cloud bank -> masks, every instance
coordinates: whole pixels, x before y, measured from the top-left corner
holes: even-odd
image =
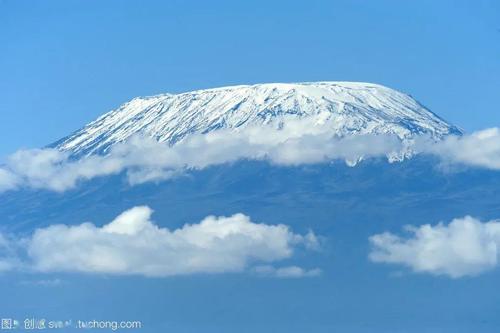
[[[63,225],[55,225],[37,230],[28,238],[14,240],[0,239],[5,248],[15,248],[17,251],[3,252],[0,261],[0,268],[5,271],[17,269],[41,272],[75,272],[159,277],[203,273],[220,273],[243,272],[261,264],[269,265],[292,257],[295,250],[300,246],[306,250],[319,247],[318,240],[312,232],[302,235],[293,233],[286,225],[272,225],[253,223],[248,216],[239,213],[229,217],[208,216],[197,224],[188,224],[179,229],[171,230],[159,227],[151,221],[152,210],[146,206],[138,206],[123,212],[111,222],[101,227],[88,223],[73,226]],[[295,270],[307,271],[297,267]],[[285,276],[278,273],[277,277]]]
[[[448,136],[445,140],[435,143],[425,140],[418,140],[415,146],[417,151],[438,156],[444,163],[459,164],[470,166],[480,167],[495,170],[500,170],[500,128],[490,128],[467,135],[461,136]]]
[[[325,126],[308,126],[307,121],[292,122],[280,129],[274,129],[270,127],[250,127],[240,131],[221,130],[203,134],[194,135],[172,146],[147,138],[136,136],[125,142],[113,146],[106,155],[94,155],[72,160],[69,153],[53,149],[43,149],[21,150],[8,157],[5,166],[0,167],[0,191],[25,187],[62,192],[75,187],[79,182],[102,176],[114,175],[125,172],[131,185],[147,182],[165,180],[191,169],[202,169],[209,166],[233,162],[241,159],[264,160],[280,165],[295,165],[317,163],[338,159],[344,160],[352,165],[361,159],[386,155],[390,152],[396,154],[401,148],[401,143],[395,136],[377,135],[360,135],[342,138],[332,136]]]
[[[486,130],[460,137],[451,136],[437,142],[424,136],[403,142],[394,135],[382,134],[376,135],[372,134],[341,137],[332,136],[326,127],[310,124],[301,119],[301,122],[291,122],[281,129],[275,129],[264,127],[251,127],[238,131],[222,130],[192,136],[172,146],[147,138],[137,137],[112,147],[106,155],[93,155],[74,160],[68,153],[53,149],[21,150],[8,157],[6,164],[0,168],[0,192],[25,187],[62,192],[75,187],[80,182],[98,177],[113,175],[125,172],[129,183],[133,185],[149,182],[159,182],[176,176],[188,170],[201,169],[214,165],[229,163],[243,159],[262,160],[279,165],[297,165],[322,163],[334,160],[343,160],[351,166],[363,159],[378,157],[388,157],[391,162],[415,154],[429,154],[439,157],[444,163],[457,164],[500,170],[500,130],[496,128]]]
[[[370,260],[377,263],[399,264],[411,268],[414,272],[448,276],[452,278],[458,278],[466,276],[474,276],[497,267],[500,248],[500,221],[495,220],[484,223],[470,216],[455,219],[446,225],[442,223],[433,226],[428,224],[417,227],[411,226],[406,227],[406,231],[409,233],[408,237],[402,237],[387,232],[375,235],[370,238],[372,250],[369,256]]]

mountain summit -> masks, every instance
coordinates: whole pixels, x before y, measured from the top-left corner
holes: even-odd
[[[177,94],[164,94],[153,96],[136,98],[124,104],[117,109],[105,114],[67,137],[53,144],[56,148],[78,155],[86,155],[105,152],[116,143],[124,141],[136,134],[141,134],[172,145],[193,133],[205,133],[219,129],[236,129],[251,126],[269,125],[279,129],[290,119],[312,119],[314,123],[331,127],[331,132],[339,137],[358,134],[394,134],[403,140],[419,135],[425,134],[438,139],[450,134],[462,134],[460,129],[448,123],[416,101],[411,96],[377,84],[350,82],[312,82],[287,84],[279,83],[234,86],[194,91]]]

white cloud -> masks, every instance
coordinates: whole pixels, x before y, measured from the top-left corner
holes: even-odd
[[[256,266],[254,270],[258,275],[269,277],[286,278],[292,278],[315,277],[321,275],[322,271],[318,268],[307,270],[303,268],[296,266],[276,267],[269,265]]]
[[[401,144],[395,136],[379,135],[361,135],[343,138],[334,137],[321,126],[306,126],[302,122],[300,127],[291,121],[287,126],[279,130],[265,127],[250,127],[238,132],[226,130],[215,131],[207,134],[194,135],[172,146],[146,138],[134,137],[128,141],[114,146],[107,155],[86,157],[76,160],[70,158],[69,154],[53,149],[20,150],[9,157],[5,166],[0,169],[0,191],[24,186],[57,191],[64,191],[75,187],[79,182],[102,176],[117,174],[125,171],[131,185],[154,181],[160,181],[176,176],[189,169],[200,169],[213,165],[228,163],[243,159],[266,160],[274,164],[289,165],[318,163],[337,159],[341,159],[353,164],[363,158],[383,156],[389,153],[395,154],[402,149]]]
[[[373,248],[369,257],[373,262],[395,264],[401,264],[411,268],[414,272],[428,273],[436,275],[445,275],[455,278],[466,276],[473,276],[494,268],[498,265],[498,257],[500,249],[500,221],[495,220],[484,223],[469,216],[463,218],[455,219],[447,225],[441,223],[434,226],[427,224],[419,227],[409,226],[405,228],[410,234],[408,238],[401,237],[387,232],[370,237],[370,241]]]
[[[9,157],[5,166],[0,169],[0,192],[25,186],[62,192],[75,187],[79,182],[102,176],[112,175],[125,172],[130,184],[134,185],[146,182],[158,182],[177,176],[190,169],[200,169],[210,166],[233,162],[241,159],[264,160],[280,165],[296,165],[320,163],[338,159],[343,160],[350,165],[354,165],[362,159],[366,158],[388,156],[391,160],[397,160],[413,152],[436,155],[445,163],[462,164],[500,170],[500,130],[495,128],[460,137],[451,136],[439,142],[424,137],[403,143],[394,135],[357,135],[340,138],[332,135],[326,126],[308,124],[307,120],[287,122],[286,126],[280,129],[264,127],[249,127],[239,131],[222,130],[191,136],[172,146],[146,138],[134,137],[128,141],[114,146],[107,155],[85,157],[77,160],[71,159],[68,154],[54,149],[21,150]]]
[[[312,231],[305,235],[295,234],[285,225],[270,225],[253,223],[248,216],[239,213],[229,217],[208,216],[198,224],[188,224],[179,229],[171,230],[159,227],[150,220],[152,210],[146,206],[138,206],[124,212],[108,224],[101,227],[88,223],[73,226],[63,225],[55,225],[36,230],[31,237],[11,242],[23,248],[25,253],[17,256],[23,258],[23,262],[5,268],[5,270],[18,269],[32,270],[42,272],[75,272],[154,276],[168,276],[201,273],[243,272],[258,264],[275,262],[292,257],[295,249],[299,246],[309,249],[318,247],[318,242]],[[20,261],[11,254],[4,257],[7,262]]]
[[[20,181],[17,176],[13,173],[11,171],[0,168],[0,192],[6,191],[7,190],[14,189],[18,186]]]
[[[500,128],[491,128],[462,136],[450,136],[439,142],[433,142],[429,140],[418,140],[415,146],[416,150],[424,153],[436,155],[441,158],[443,162],[447,163],[486,168],[494,170],[500,170]]]
[[[8,157],[6,169],[0,169],[0,173],[3,172],[9,173],[14,176],[17,182],[10,186],[13,188],[20,185],[57,191],[64,191],[74,187],[78,181],[91,179],[95,177],[119,173],[124,167],[122,160],[111,157],[92,156],[78,160],[71,160],[69,154],[55,149],[34,149],[30,150],[21,150]]]

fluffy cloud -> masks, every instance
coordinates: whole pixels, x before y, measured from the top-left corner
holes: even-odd
[[[40,188],[58,191],[63,191],[75,186],[78,181],[91,179],[98,176],[114,174],[121,172],[124,167],[124,161],[113,157],[91,156],[77,160],[71,160],[69,154],[55,149],[34,149],[30,150],[21,150],[8,157],[6,169],[0,169],[0,178],[2,172],[9,174],[12,179],[17,181],[11,184],[11,188],[17,187],[21,185],[36,188]]]
[[[387,232],[375,235],[370,238],[372,249],[369,257],[373,262],[395,264],[401,264],[411,268],[414,272],[428,273],[436,275],[445,275],[455,278],[466,276],[473,276],[494,268],[498,265],[498,257],[500,249],[500,221],[495,220],[483,223],[476,219],[468,216],[463,218],[455,219],[447,225],[441,223],[433,226],[428,224],[419,227],[409,226],[405,229],[411,234],[405,238]]]
[[[185,225],[181,228],[174,230],[159,227],[151,221],[152,210],[146,206],[138,206],[124,212],[108,224],[101,227],[88,223],[73,226],[55,225],[36,230],[30,238],[9,242],[20,246],[24,252],[15,257],[11,252],[4,256],[6,263],[12,263],[3,270],[18,268],[43,272],[75,272],[117,274],[131,274],[149,276],[167,276],[203,273],[243,272],[260,263],[268,264],[292,257],[294,250],[299,246],[309,249],[318,247],[318,242],[312,231],[305,235],[295,234],[285,225],[270,225],[254,223],[246,215],[238,214],[228,217],[209,216],[197,224]],[[11,247],[5,239],[6,246]],[[22,262],[16,258],[23,258]]]
[[[11,171],[0,168],[0,192],[16,188],[19,184],[20,181],[17,176],[13,173]]]
[[[95,177],[111,175],[126,172],[129,183],[133,185],[153,181],[161,181],[177,175],[189,169],[200,169],[213,165],[228,163],[241,159],[249,159],[266,160],[274,164],[287,165],[318,163],[340,158],[350,164],[354,164],[361,159],[398,153],[402,148],[400,141],[395,136],[381,135],[362,135],[340,138],[331,135],[324,126],[308,126],[304,121],[297,123],[292,121],[280,129],[261,127],[250,127],[240,131],[219,130],[205,134],[194,135],[172,146],[142,137],[134,137],[128,141],[114,146],[106,155],[85,157],[80,159],[72,159],[69,154],[55,149],[38,149],[18,151],[7,159],[6,165],[0,169],[0,192],[22,186],[60,191],[74,188],[78,183]]]
[[[415,146],[416,150],[421,152],[435,155],[439,157],[446,163],[456,163],[471,166],[481,167],[496,170],[500,170],[500,129],[496,128],[492,128],[461,136],[450,136],[442,141],[435,143],[428,140],[418,140]]]
[[[324,126],[308,124],[306,120],[287,122],[286,126],[280,129],[264,127],[249,127],[239,131],[222,130],[191,136],[172,146],[146,138],[138,137],[114,146],[106,155],[95,155],[73,160],[68,154],[54,149],[39,149],[19,151],[8,158],[5,166],[0,169],[0,192],[21,187],[41,188],[61,192],[75,187],[79,182],[102,176],[117,174],[125,172],[131,185],[147,182],[157,182],[174,177],[190,169],[201,169],[209,166],[233,162],[241,159],[264,160],[280,165],[295,165],[319,163],[340,159],[353,166],[362,159],[366,158],[387,156],[391,161],[416,153],[436,155],[446,163],[455,163],[500,170],[500,130],[495,128],[460,137],[451,136],[439,142],[424,137],[402,143],[396,136],[382,134],[378,135],[362,134],[340,138],[332,135],[330,130]]]

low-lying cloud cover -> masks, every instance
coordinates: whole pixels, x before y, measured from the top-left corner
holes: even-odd
[[[191,136],[172,146],[147,138],[137,136],[126,142],[113,146],[106,155],[95,155],[81,158],[76,160],[71,158],[69,153],[53,149],[43,149],[21,150],[8,157],[5,166],[0,168],[0,191],[24,187],[53,190],[61,192],[76,186],[78,182],[88,180],[95,177],[111,175],[126,172],[129,183],[133,185],[151,181],[161,181],[172,177],[190,169],[200,169],[213,165],[228,163],[242,159],[265,160],[282,165],[292,165],[318,163],[336,159],[342,159],[353,164],[363,157],[383,156],[390,152],[398,152],[401,148],[401,142],[394,136],[361,135],[343,138],[333,137],[324,126],[309,126],[305,120],[298,122],[290,122],[281,129],[262,127],[249,127],[239,131],[222,130]]]
[[[454,278],[458,278],[466,276],[474,276],[497,267],[500,250],[500,221],[496,220],[483,222],[469,216],[455,219],[446,225],[442,223],[433,226],[428,224],[417,227],[413,226],[407,226],[408,237],[401,237],[388,232],[375,235],[370,238],[372,250],[369,256],[371,261],[379,263],[399,264],[409,267],[415,272],[437,275],[444,275]]]
[[[181,228],[173,230],[159,227],[151,221],[152,210],[146,206],[138,206],[123,212],[111,222],[101,227],[88,223],[73,226],[63,225],[54,225],[36,230],[29,238],[0,238],[0,271],[23,270],[42,272],[75,272],[130,275],[140,275],[157,277],[203,273],[220,273],[253,271],[253,267],[264,264],[273,269],[272,263],[291,258],[298,246],[308,250],[318,249],[319,244],[317,238],[312,232],[302,235],[293,233],[288,226],[260,224],[252,222],[248,216],[239,213],[229,217],[208,216],[197,224],[186,224]],[[302,271],[304,276],[310,276],[309,271],[296,267],[292,271],[274,275],[280,277],[291,274],[298,278]]]
[[[433,144],[427,141],[419,142],[416,146],[417,151],[438,156],[443,162],[448,163],[463,164],[461,165],[481,167],[494,170],[500,170],[500,128],[491,128],[462,136],[450,136],[440,142]]]
[[[240,131],[223,130],[192,136],[172,146],[147,138],[135,137],[128,141],[114,146],[106,155],[93,155],[74,160],[68,153],[53,149],[43,149],[21,150],[8,157],[5,166],[0,167],[0,192],[23,187],[52,190],[61,192],[75,187],[79,182],[102,176],[113,175],[125,172],[131,185],[168,179],[191,169],[201,169],[209,166],[233,162],[242,159],[263,160],[280,165],[296,165],[320,163],[338,159],[343,160],[350,165],[354,165],[362,159],[387,156],[391,161],[416,153],[431,154],[439,157],[445,163],[460,164],[500,170],[500,130],[495,128],[460,137],[450,136],[438,143],[426,137],[403,142],[393,135],[375,134],[349,136],[341,138],[333,136],[323,126],[308,126],[302,119],[301,123],[290,122],[282,130],[263,127],[250,127]]]

